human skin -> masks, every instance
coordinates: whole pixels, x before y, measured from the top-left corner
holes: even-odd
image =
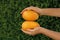
[[[27,31],[26,31],[22,29],[21,30],[25,33],[33,36],[37,34],[43,34],[55,40],[60,40],[60,32],[56,32],[51,30],[46,29],[40,26],[41,27],[39,27],[32,29],[27,29]],[[60,8],[41,8],[43,9],[36,7],[31,7],[33,6],[29,7],[28,7],[24,9],[21,13],[21,15],[24,11],[28,10],[32,10],[36,12],[41,15],[46,15],[51,16],[60,17]]]
[[[32,7],[28,7],[24,9],[21,13],[21,15],[24,11],[28,10],[32,10],[36,12],[41,15],[46,15],[51,16],[60,17],[60,8],[42,8],[34,7],[30,6]]]

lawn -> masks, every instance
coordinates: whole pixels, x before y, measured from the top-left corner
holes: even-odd
[[[35,6],[41,8],[59,8],[60,6],[60,1],[59,3],[60,0],[0,0],[0,40],[52,40],[52,39],[42,34],[39,34],[35,36],[30,36],[24,33],[19,29],[21,29],[21,25],[24,21],[24,20],[21,16],[20,12],[25,8],[31,6]],[[60,32],[60,18],[59,17],[47,16],[40,16],[38,20],[36,20],[42,27],[55,31]]]

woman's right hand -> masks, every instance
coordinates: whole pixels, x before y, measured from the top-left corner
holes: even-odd
[[[23,10],[22,9],[21,15],[24,11],[28,10],[32,10],[40,14],[42,13],[42,9],[41,9],[37,7],[29,6],[31,7],[28,7]]]

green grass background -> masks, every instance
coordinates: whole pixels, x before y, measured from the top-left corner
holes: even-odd
[[[25,8],[30,6],[34,6],[42,8],[59,8],[60,6],[60,0],[0,0],[0,40],[52,40],[52,39],[42,34],[39,34],[35,36],[30,36],[26,34],[23,33],[20,29],[21,29],[21,25],[24,21],[24,19],[22,19],[20,12]],[[60,32],[60,18],[59,17],[45,16],[40,16],[38,20],[36,20],[42,27],[55,31]]]

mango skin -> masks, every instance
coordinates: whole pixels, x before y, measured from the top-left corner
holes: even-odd
[[[36,27],[37,27],[41,26],[36,22],[32,21],[26,21],[22,23],[22,28],[23,30],[32,29]]]
[[[22,14],[22,17],[24,20],[33,21],[38,19],[39,18],[39,14],[37,12],[30,10],[26,10],[28,11],[24,11]]]

